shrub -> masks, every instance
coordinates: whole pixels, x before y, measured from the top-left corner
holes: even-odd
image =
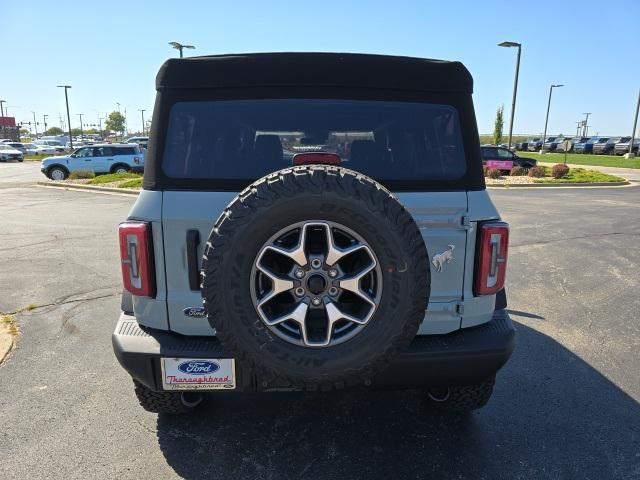
[[[535,166],[531,168],[530,168],[528,172],[528,176],[531,177],[538,178],[542,178],[545,176],[545,172],[544,167],[539,166]]]
[[[492,168],[488,170],[487,175],[489,178],[493,179],[497,179],[501,177],[502,175],[500,170]]]
[[[515,166],[511,169],[510,174],[510,176],[523,176],[527,174],[526,170],[523,167],[519,166]]]
[[[68,178],[72,180],[79,179],[90,179],[95,177],[95,173],[93,171],[83,170],[80,170],[73,172],[70,174]]]
[[[126,181],[118,185],[118,188],[141,188],[142,186],[142,177],[138,177],[140,178],[134,178]]]
[[[485,178],[488,174],[489,168],[487,166],[483,166],[483,171]]]
[[[552,174],[553,178],[558,179],[562,178],[568,174],[570,170],[568,166],[564,164],[557,164],[552,167]]]

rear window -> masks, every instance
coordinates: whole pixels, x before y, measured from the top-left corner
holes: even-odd
[[[171,109],[162,163],[163,173],[172,178],[226,179],[251,181],[268,173],[292,165],[293,155],[308,152],[326,152],[339,154],[342,166],[362,172],[378,180],[451,180],[465,176],[466,164],[457,110],[451,106],[425,103],[313,99],[272,99],[195,102],[177,102]]]

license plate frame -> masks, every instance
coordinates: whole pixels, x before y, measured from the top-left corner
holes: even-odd
[[[169,391],[200,390],[232,390],[236,388],[235,360],[231,358],[185,358],[161,357],[160,361],[162,378],[162,388]]]

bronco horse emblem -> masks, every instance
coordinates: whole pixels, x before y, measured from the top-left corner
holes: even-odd
[[[432,263],[434,266],[437,272],[441,272],[444,264],[449,264],[453,259],[453,252],[456,246],[449,244],[447,250],[441,253],[434,255],[432,259]]]

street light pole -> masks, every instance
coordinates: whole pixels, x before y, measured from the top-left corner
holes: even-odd
[[[640,91],[639,91],[637,104],[634,119],[633,128],[629,145],[629,150],[627,154],[625,154],[625,158],[634,158],[633,149],[633,145],[636,131],[638,116],[640,109]],[[640,146],[638,151],[640,154]]]
[[[36,113],[33,111],[32,111],[34,123],[34,125],[36,137],[37,139],[38,135],[37,125],[36,118]]]
[[[169,42],[169,45],[173,48],[179,50],[180,59],[181,58],[183,58],[183,49],[195,49],[195,46],[191,45],[184,45],[177,42]]]
[[[145,130],[144,115],[145,109],[139,109],[139,110],[141,113],[142,129],[142,133],[144,137],[145,134]]]
[[[81,141],[83,141],[83,125],[82,118],[83,114],[81,113],[80,113],[76,115],[78,115],[80,119],[80,127],[81,137]]]
[[[514,42],[503,42],[497,45],[508,48],[513,47],[517,47],[517,56],[515,77],[513,90],[512,103],[510,123],[509,131],[508,148],[510,150],[512,141],[512,137],[514,118],[516,102],[519,73],[520,62],[521,52],[521,44]]]
[[[68,130],[69,134],[70,148],[73,149],[73,142],[71,132],[71,125],[69,109],[68,98],[68,89],[73,87],[66,85],[59,85],[58,88],[64,88],[65,90],[65,96],[67,115]]]
[[[545,142],[549,115],[552,92],[553,88],[557,88],[565,86],[561,84],[557,84],[555,85],[551,85],[550,87],[548,101],[547,109],[546,113],[545,126],[544,130],[542,143],[540,153],[544,153],[543,150],[543,146]]]
[[[3,104],[7,102],[4,100],[0,100],[0,117],[4,117],[4,113]]]

